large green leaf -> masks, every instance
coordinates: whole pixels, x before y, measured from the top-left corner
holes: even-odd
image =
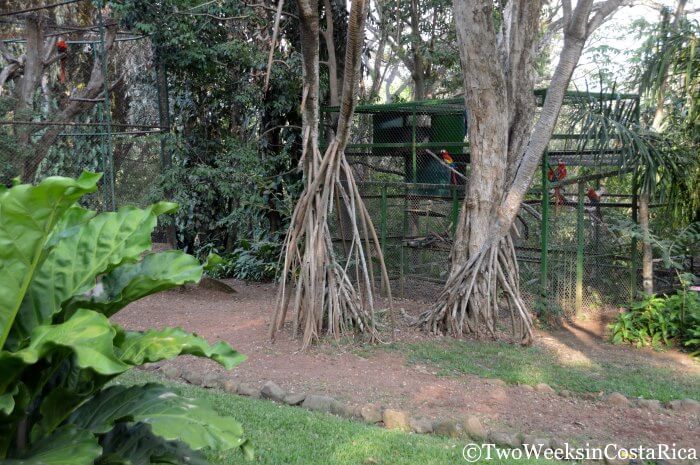
[[[5,393],[0,396],[0,414],[5,416],[9,416],[13,412],[15,405],[15,401],[14,396],[18,393],[19,385],[16,385],[14,389]]]
[[[181,397],[165,387],[157,384],[147,384],[140,386],[113,386],[104,390],[83,405],[70,416],[69,422],[97,434],[104,434],[111,430],[116,423],[125,422],[146,423],[150,425],[153,433],[167,440],[179,440],[196,450],[208,447],[219,452],[246,445],[241,426],[231,418],[222,417],[200,400]]]
[[[176,441],[167,441],[151,432],[150,425],[141,423],[134,425],[120,423],[102,438],[101,443],[103,447],[103,456],[98,460],[98,465],[119,465],[123,464],[134,465],[168,464],[179,465],[183,464],[192,465],[209,465],[209,463],[200,452],[193,450],[183,443]]]
[[[76,180],[59,177],[49,177],[37,185],[18,185],[0,192],[0,284],[0,350],[4,345],[29,285],[43,258],[43,247],[52,230],[65,211],[83,195],[95,191],[100,174],[84,173]]]
[[[29,346],[15,352],[0,351],[0,372],[3,376],[0,380],[0,393],[4,393],[6,389],[26,367],[33,364],[52,353],[67,349],[73,353],[78,367],[84,369],[90,368],[97,373],[105,375],[114,375],[125,371],[130,367],[119,360],[114,353],[113,340],[117,332],[104,315],[88,310],[80,309],[65,323],[54,325],[37,326],[32,332]]]
[[[58,387],[51,390],[43,399],[40,408],[41,420],[32,427],[31,435],[32,439],[44,436],[58,427],[67,417],[76,408],[92,394],[89,390],[86,394],[62,387]]]
[[[59,238],[32,280],[20,310],[15,329],[18,338],[26,337],[34,327],[50,322],[52,315],[58,312],[64,302],[72,297],[90,290],[95,286],[96,277],[122,263],[136,261],[144,251],[149,250],[151,246],[151,234],[156,225],[158,215],[173,211],[176,207],[175,203],[159,202],[145,209],[126,207],[116,212],[101,213],[83,224],[78,223],[72,234],[66,234]]]
[[[187,283],[198,282],[202,274],[202,267],[197,259],[180,251],[173,250],[165,252],[146,255],[143,260],[137,263],[127,263],[119,266],[103,277],[95,288],[89,293],[75,297],[66,304],[66,308],[88,308],[100,311],[107,316],[112,315],[130,303],[151,294],[163,291]]]
[[[23,418],[25,418],[25,414],[32,400],[29,391],[24,383],[18,382],[8,391],[12,398],[12,410],[6,413],[0,413],[0,464],[2,458],[7,456],[7,453],[15,439],[17,428]]]
[[[77,234],[82,226],[95,217],[96,212],[91,210],[86,209],[77,205],[74,205],[66,211],[54,227],[54,231],[50,236],[46,244],[46,248],[52,247],[64,238]]]
[[[28,451],[20,457],[3,461],[3,465],[91,465],[101,454],[102,449],[99,445],[96,437],[88,431],[82,430],[70,425],[55,431],[52,435],[34,444]]]
[[[245,360],[245,355],[238,353],[225,342],[220,341],[212,345],[202,338],[194,334],[188,333],[179,328],[166,328],[162,330],[150,330],[146,332],[120,332],[116,338],[114,343],[123,362],[133,365],[140,365],[144,363],[174,358],[180,355],[192,355],[209,358],[214,360],[226,368],[231,369]]]

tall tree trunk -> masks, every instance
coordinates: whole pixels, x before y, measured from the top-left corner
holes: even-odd
[[[290,300],[294,300],[294,332],[303,331],[303,348],[327,334],[335,337],[354,330],[368,333],[371,341],[377,337],[374,321],[373,275],[371,257],[373,250],[380,265],[385,288],[389,289],[388,278],[375,228],[363,203],[344,154],[350,131],[360,77],[360,64],[367,5],[367,0],[355,0],[352,4],[348,30],[343,85],[337,136],[331,138],[325,153],[321,155],[318,145],[318,58],[319,35],[318,4],[315,0],[298,0],[300,21],[302,32],[302,51],[304,66],[304,94],[302,99],[304,151],[302,157],[305,187],[294,210],[284,249],[284,263],[278,296],[278,303],[270,329],[272,338],[284,325]],[[347,264],[337,263],[327,219],[337,193],[351,215],[352,237]],[[288,292],[286,285],[289,278],[293,286],[293,292]]]
[[[324,4],[326,24],[326,28],[322,32],[326,46],[328,56],[327,61],[329,76],[329,102],[331,106],[338,106],[340,97],[339,82],[339,72],[336,55],[336,49],[334,37],[334,23],[333,12],[330,0],[324,0]]]
[[[497,41],[494,23],[493,1],[487,0],[453,0],[458,43],[464,79],[465,102],[468,114],[472,171],[452,252],[452,268],[444,289],[435,305],[420,316],[419,323],[430,331],[460,335],[466,332],[480,333],[484,327],[495,337],[500,293],[506,298],[514,336],[529,344],[532,338],[532,321],[520,294],[518,267],[510,231],[551,136],[573,71],[581,55],[586,38],[621,4],[623,0],[610,0],[600,3],[591,19],[593,0],[579,0],[573,9],[570,1],[564,0],[564,45],[539,117],[531,130],[532,114],[519,108],[516,102],[526,102],[532,95],[531,67],[540,10],[540,1],[512,0],[505,7],[501,29]]]
[[[643,190],[639,196],[639,216],[640,228],[642,232],[642,276],[643,290],[645,294],[650,295],[654,293],[653,270],[653,258],[652,247],[650,239],[649,216],[649,205],[650,197],[649,193]]]
[[[426,98],[425,77],[425,66],[420,48],[422,41],[420,34],[420,22],[421,20],[418,0],[411,0],[411,37],[413,61],[412,65],[411,74],[414,84],[414,89],[413,100],[416,101],[424,100]]]
[[[302,127],[304,131],[304,145],[303,149],[306,155],[312,154],[318,145],[319,115],[319,29],[318,0],[298,0],[301,43],[301,49],[303,58],[302,69],[302,76],[304,87],[302,99]],[[311,156],[303,156],[302,161],[305,173],[308,177],[311,160]]]
[[[650,295],[654,293],[653,260],[653,252],[650,240],[651,235],[650,228],[650,216],[649,205],[652,193],[646,191],[646,182],[639,197],[639,224],[642,234],[642,287],[645,294]],[[666,92],[668,84],[669,63],[667,62],[663,67],[660,73],[660,80],[656,94],[656,107],[652,124],[652,130],[659,132],[663,131],[663,125],[665,117],[665,106]],[[668,34],[673,35],[678,29],[678,24],[683,16],[687,0],[678,0],[674,16],[669,29]]]

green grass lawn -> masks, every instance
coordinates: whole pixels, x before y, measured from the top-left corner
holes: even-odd
[[[665,401],[683,398],[692,398],[700,400],[700,377],[696,375],[680,375],[677,371],[667,370],[646,365],[623,365],[593,361],[586,363],[564,363],[551,351],[537,347],[523,347],[499,342],[447,340],[438,342],[433,341],[417,343],[396,344],[388,347],[405,355],[409,363],[426,365],[437,369],[440,376],[452,376],[466,373],[488,378],[499,378],[507,382],[535,385],[539,383],[546,383],[558,390],[565,389],[576,392],[619,392],[631,397],[641,397]]]
[[[209,390],[179,383],[164,382],[182,395],[206,399],[221,413],[233,416],[243,425],[246,436],[251,440],[255,453],[254,464],[285,465],[392,465],[465,464],[461,450],[467,442],[428,435],[417,435],[391,431],[326,414],[312,412],[296,407],[283,406],[272,402],[241,397],[216,390]],[[127,384],[137,384],[163,380],[154,374],[134,370],[118,378],[116,382]],[[237,451],[221,456],[210,457],[213,463],[222,465],[246,463],[241,453]],[[543,460],[520,460],[516,461],[490,460],[488,464],[499,465],[509,464],[530,465],[553,463]]]

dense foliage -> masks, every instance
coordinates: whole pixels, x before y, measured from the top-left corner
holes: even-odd
[[[688,153],[683,176],[679,177],[668,192],[672,208],[671,215],[664,215],[657,219],[657,229],[666,228],[671,236],[675,225],[683,226],[693,221],[700,221],[700,160],[697,156],[700,139],[700,23],[686,14],[676,17],[669,9],[663,9],[657,22],[636,21],[631,27],[632,31],[641,42],[640,47],[635,51],[631,60],[633,64],[627,80],[642,96],[641,117],[642,124],[666,135],[673,143],[673,147]]]
[[[617,321],[611,326],[613,342],[618,343],[626,342],[634,344],[638,347],[649,346],[658,349],[665,345],[670,345],[675,339],[680,346],[689,350],[696,356],[700,354],[700,296],[695,292],[684,288],[671,295],[657,296],[648,296],[640,301],[633,303],[627,311],[620,314]]]
[[[124,0],[114,7],[124,27],[148,34],[155,50],[155,56],[167,69],[172,135],[169,143],[173,166],[162,177],[160,197],[174,200],[183,207],[177,215],[178,243],[191,252],[203,246],[232,253],[239,241],[264,234],[271,241],[284,226],[290,211],[299,177],[295,170],[299,157],[300,116],[298,110],[301,82],[300,58],[291,39],[277,49],[266,90],[265,80],[274,11],[242,2],[202,2],[190,0],[169,0],[155,3],[142,0]],[[286,19],[282,23],[283,32],[290,27]]]
[[[223,277],[233,276],[246,281],[271,281],[277,277],[281,265],[280,260],[281,246],[279,242],[261,239],[257,240],[244,240],[240,241],[238,246],[233,252],[218,256],[217,263],[213,264],[209,273]]]
[[[0,462],[10,464],[92,464],[205,463],[200,451],[205,448],[221,451],[248,446],[239,423],[217,414],[207,404],[180,396],[158,384],[105,387],[109,381],[133,367],[186,354],[210,358],[229,370],[245,358],[222,341],[210,346],[204,339],[175,327],[141,332],[125,330],[107,319],[130,303],[147,295],[201,279],[202,267],[197,259],[178,250],[150,254],[151,236],[159,215],[174,211],[175,204],[161,202],[144,209],[128,207],[112,212],[97,214],[76,205],[83,196],[95,191],[100,175],[85,173],[77,179],[49,177],[37,185],[19,185],[0,191],[0,262],[4,267],[0,279],[0,451]]]

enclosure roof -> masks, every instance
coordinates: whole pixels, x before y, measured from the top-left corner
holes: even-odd
[[[410,102],[358,105],[354,113],[363,114],[396,113],[411,114],[415,112],[422,114],[430,113],[435,114],[456,113],[464,111],[464,99],[460,97],[446,99],[435,99]],[[583,101],[589,101],[634,100],[638,99],[638,94],[628,93],[604,92],[567,91],[563,103],[565,105]],[[537,98],[537,105],[542,106],[548,89],[538,89],[533,92]],[[321,110],[325,112],[339,112],[339,106],[328,106]]]

